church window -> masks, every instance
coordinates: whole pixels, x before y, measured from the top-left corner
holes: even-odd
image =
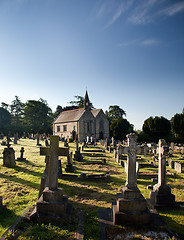
[[[57,126],[57,132],[60,132],[60,126]]]
[[[67,131],[67,125],[63,125],[63,132]]]

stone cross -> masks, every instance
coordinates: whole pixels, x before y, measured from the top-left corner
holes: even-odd
[[[121,146],[121,147],[122,154],[127,154],[127,176],[126,187],[132,189],[137,188],[136,182],[137,178],[136,169],[136,154],[140,154],[142,153],[142,149],[141,147],[137,147],[137,138],[136,134],[132,133],[127,135],[128,142],[128,146]]]
[[[164,139],[160,139],[158,144],[159,146],[159,161],[158,178],[158,185],[165,185],[166,183],[166,156],[168,152],[168,148]]]
[[[63,148],[59,147],[59,136],[50,136],[50,147],[41,147],[40,150],[40,155],[50,156],[49,157],[49,189],[53,191],[57,189],[58,187],[58,156],[68,156],[69,154],[69,149],[67,148]]]

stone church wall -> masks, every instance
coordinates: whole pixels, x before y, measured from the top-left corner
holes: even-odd
[[[64,139],[72,138],[72,131],[75,130],[77,134],[77,122],[68,122],[66,123],[62,123],[54,124],[53,129],[54,127],[54,135],[58,135],[61,138],[66,138]],[[59,126],[60,130],[58,132],[58,128]]]
[[[109,138],[109,122],[105,115],[102,111],[100,111],[96,118],[96,139],[104,139]]]

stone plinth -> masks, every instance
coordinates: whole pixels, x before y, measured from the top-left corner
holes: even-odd
[[[122,193],[117,195],[117,199],[115,203],[114,202],[112,206],[113,212],[113,224],[120,225],[147,224],[149,224],[151,220],[151,215],[149,210],[148,210],[146,201],[140,192],[138,188],[133,189],[129,189],[125,187],[122,192]]]
[[[81,153],[80,154],[80,150],[76,150],[78,151],[75,151],[74,158],[72,158],[76,161],[83,161],[83,157]]]
[[[3,152],[3,166],[10,167],[15,167],[16,164],[15,159],[15,153],[14,149],[9,147],[10,148],[5,148]]]
[[[65,170],[67,172],[74,173],[75,171],[75,167],[71,164],[67,164]]]
[[[157,184],[153,187],[153,191],[150,192],[150,202],[154,207],[158,209],[158,208],[173,207],[176,205],[175,200],[175,195],[172,194],[171,191],[170,187],[167,185],[163,185]]]
[[[68,197],[63,195],[63,193],[62,189],[59,188],[53,191],[46,187],[41,196],[38,200],[36,206],[36,208],[34,212],[31,216],[30,218],[32,221],[36,220],[40,220],[46,222],[54,222],[57,218],[61,220],[58,221],[68,221],[70,218],[72,208],[72,204],[68,204]]]

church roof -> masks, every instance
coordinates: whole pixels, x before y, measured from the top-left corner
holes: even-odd
[[[91,111],[94,117],[96,117],[101,110],[102,109],[95,109],[91,110]]]
[[[70,110],[61,112],[60,114],[54,122],[55,123],[69,122],[73,122],[78,121],[85,111],[84,108],[80,108],[78,109]]]

